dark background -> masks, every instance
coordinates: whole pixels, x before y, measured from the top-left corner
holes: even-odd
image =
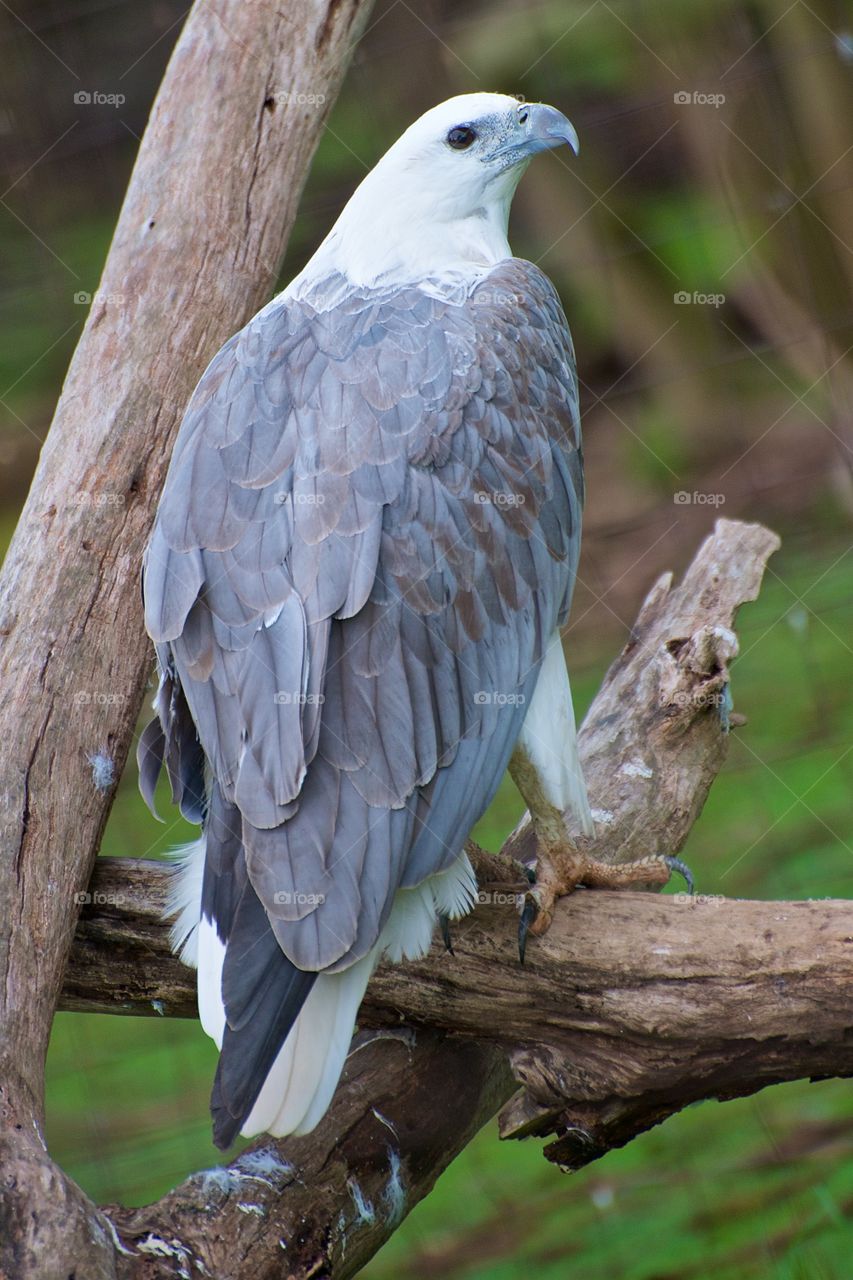
[[[551,102],[569,114],[581,135],[581,158],[559,153],[538,159],[522,182],[512,216],[513,249],[541,264],[557,283],[574,331],[582,383],[588,482],[585,546],[566,646],[581,711],[622,644],[642,596],[662,570],[683,568],[717,516],[764,521],[783,536],[760,600],[742,612],[733,694],[748,723],[732,733],[730,758],[685,851],[703,892],[769,898],[850,895],[852,858],[853,711],[851,407],[853,403],[853,91],[853,15],[843,3],[614,0],[421,4],[379,1],[322,139],[288,252],[283,281],[307,259],[366,170],[419,112],[458,91],[499,90]],[[703,1103],[570,1179],[544,1163],[536,1143],[501,1145],[489,1126],[364,1274],[373,1277],[581,1277],[848,1280],[853,1249],[852,1095],[847,1082],[801,1083],[723,1105]],[[65,370],[93,293],[151,102],[187,10],[172,0],[1,1],[0,121],[0,534],[5,545],[21,506]],[[217,1156],[209,1141],[206,1103],[215,1052],[195,1023],[59,1015],[49,1059],[48,1136],[54,1155],[97,1198],[142,1203]],[[193,834],[172,813],[160,828],[141,806],[130,767],[108,827],[103,853],[157,856]],[[495,848],[520,809],[508,784],[477,834]]]

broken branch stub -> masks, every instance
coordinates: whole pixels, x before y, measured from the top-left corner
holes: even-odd
[[[653,853],[677,854],[682,848],[726,755],[731,703],[729,667],[738,650],[733,621],[740,605],[757,597],[767,559],[780,545],[778,537],[763,526],[719,519],[678,585],[674,585],[671,573],[662,575],[647,595],[625,647],[609,669],[581,727],[578,745],[596,823],[595,838],[577,840],[596,860],[626,863]],[[507,851],[526,863],[535,859],[535,840],[526,815],[509,841]]]

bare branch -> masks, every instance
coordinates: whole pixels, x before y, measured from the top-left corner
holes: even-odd
[[[489,1041],[509,1051],[517,1077],[528,1086],[504,1113],[504,1137],[584,1129],[553,1152],[561,1164],[582,1165],[697,1098],[748,1094],[775,1080],[853,1073],[853,1043],[848,1034],[853,1001],[853,904],[847,901],[761,902],[699,897],[584,891],[563,903],[548,934],[533,947],[523,969],[517,960],[517,916],[512,900],[523,884],[507,880],[498,888],[481,878],[483,905],[454,931],[453,958],[437,943],[422,962],[381,966],[368,989],[360,1020],[363,1026],[398,1029],[400,1022]],[[84,913],[65,986],[63,1007],[194,1016],[194,974],[169,954],[167,926],[157,917],[169,870],[160,864],[105,858],[92,881],[94,902]],[[367,1109],[381,1086],[360,1074]],[[113,905],[131,883],[133,895],[119,909]],[[125,953],[115,947],[122,939],[129,941]]]
[[[110,1210],[111,1220],[130,1256],[128,1275],[143,1278],[203,1273],[198,1262],[213,1276],[249,1277],[253,1280],[343,1278],[355,1275],[396,1229],[403,1217],[430,1191],[437,1177],[516,1088],[504,1053],[491,1045],[429,1031],[390,1030],[365,1034],[350,1057],[331,1112],[309,1137],[284,1141],[260,1140],[227,1168],[197,1172],[154,1206],[137,1210]],[[164,1254],[152,1268],[151,1256],[137,1251],[152,1239],[163,1242]]]
[[[363,1034],[329,1114],[315,1132],[302,1140],[257,1141],[250,1150],[266,1169],[266,1179],[251,1180],[252,1158],[241,1157],[224,1171],[197,1174],[151,1209],[112,1213],[127,1249],[150,1237],[179,1241],[190,1260],[198,1259],[215,1275],[279,1276],[283,1252],[289,1276],[353,1276],[432,1186],[439,1173],[517,1088],[507,1066],[507,1053],[528,1089],[511,1100],[502,1118],[503,1136],[558,1133],[546,1155],[564,1167],[579,1168],[700,1097],[728,1098],[799,1076],[853,1075],[849,1011],[853,1004],[853,906],[849,903],[676,902],[649,894],[586,892],[563,904],[548,935],[531,949],[530,964],[520,971],[515,953],[515,917],[504,909],[484,908],[454,937],[454,958],[435,952],[416,965],[381,968],[370,987],[364,1020],[384,1028]],[[255,1206],[247,1229],[245,1203]]]

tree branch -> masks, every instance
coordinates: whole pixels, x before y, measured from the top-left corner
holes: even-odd
[[[526,968],[517,965],[515,896],[525,887],[507,860],[476,851],[484,905],[454,931],[454,957],[437,947],[421,962],[380,967],[368,990],[361,1019],[364,1027],[331,1111],[313,1135],[283,1142],[261,1139],[227,1168],[199,1173],[149,1209],[111,1211],[134,1275],[173,1275],[199,1262],[214,1274],[280,1275],[283,1257],[290,1276],[354,1275],[484,1122],[500,1108],[503,1137],[556,1135],[545,1154],[563,1167],[578,1168],[700,1097],[728,1098],[799,1076],[853,1075],[850,1009],[853,989],[853,906],[846,902],[771,903],[581,891],[560,905],[548,935],[530,944]],[[593,855],[614,861],[681,847],[725,755],[730,709],[727,666],[738,650],[732,626],[738,604],[757,596],[764,564],[779,540],[760,527],[720,520],[678,587],[662,577],[645,601],[627,646],[609,671],[581,730],[581,753],[598,821]],[[168,867],[106,858],[98,863],[62,991],[64,1007],[186,1015],[194,1013],[193,975],[171,956],[162,913]],[[530,828],[522,824],[505,848],[528,859],[535,855]]]
[[[195,1174],[154,1207],[111,1214],[128,1250],[155,1239],[173,1243],[191,1275],[196,1258],[215,1275],[279,1276],[284,1255],[289,1276],[353,1276],[392,1233],[402,1217],[431,1189],[437,1176],[516,1089],[506,1057],[528,1087],[504,1108],[503,1136],[558,1133],[546,1155],[563,1167],[578,1168],[699,1098],[729,1098],[798,1076],[853,1075],[850,1011],[853,1004],[853,909],[849,903],[677,902],[647,894],[588,892],[565,903],[524,971],[516,963],[514,916],[496,907],[483,907],[454,939],[454,958],[435,952],[417,965],[381,968],[370,986],[364,1020],[385,1028],[362,1034],[329,1114],[315,1132],[302,1140],[260,1140],[226,1169]]]
[[[198,1],[177,44],[145,134],[96,299],[71,364],[48,439],[0,581],[0,677],[5,696],[0,711],[0,796],[0,1159],[4,1172],[0,1217],[0,1274],[113,1276],[116,1251],[83,1195],[48,1160],[42,1139],[44,1060],[52,1017],[76,921],[75,895],[87,882],[119,774],[124,766],[151,661],[139,606],[139,563],[180,416],[206,361],[270,295],[309,162],[369,4],[366,0],[310,0],[296,9],[236,0]],[[310,88],[315,108],[300,106]]]
[[[484,882],[481,871],[481,904],[471,918],[454,928],[452,958],[438,942],[423,961],[379,966],[359,1015],[361,1026],[379,1028],[420,1027],[477,1038],[505,1048],[525,1089],[503,1113],[502,1135],[567,1134],[548,1153],[556,1162],[578,1168],[698,1098],[749,1094],[769,1083],[812,1075],[853,1075],[853,904],[847,901],[762,902],[700,896],[580,891],[562,905],[549,932],[532,947],[523,969],[517,959],[517,916],[512,899],[523,891],[522,881]],[[195,1016],[195,974],[170,955],[167,926],[160,917],[169,871],[162,863],[104,858],[92,882],[93,903],[84,910],[63,994],[63,1008]],[[362,1101],[368,1110],[381,1085],[375,1079]]]

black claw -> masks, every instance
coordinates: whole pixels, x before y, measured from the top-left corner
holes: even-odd
[[[673,856],[665,856],[664,861],[671,871],[679,873],[685,881],[688,893],[693,896],[695,891],[694,878],[690,868],[681,860]]]
[[[525,960],[526,945],[529,929],[539,913],[538,903],[531,895],[526,895],[519,923],[518,937],[519,962],[523,967]]]
[[[455,954],[453,950],[450,926],[450,918],[445,914],[439,914],[439,922],[442,936],[446,951],[453,955]]]

